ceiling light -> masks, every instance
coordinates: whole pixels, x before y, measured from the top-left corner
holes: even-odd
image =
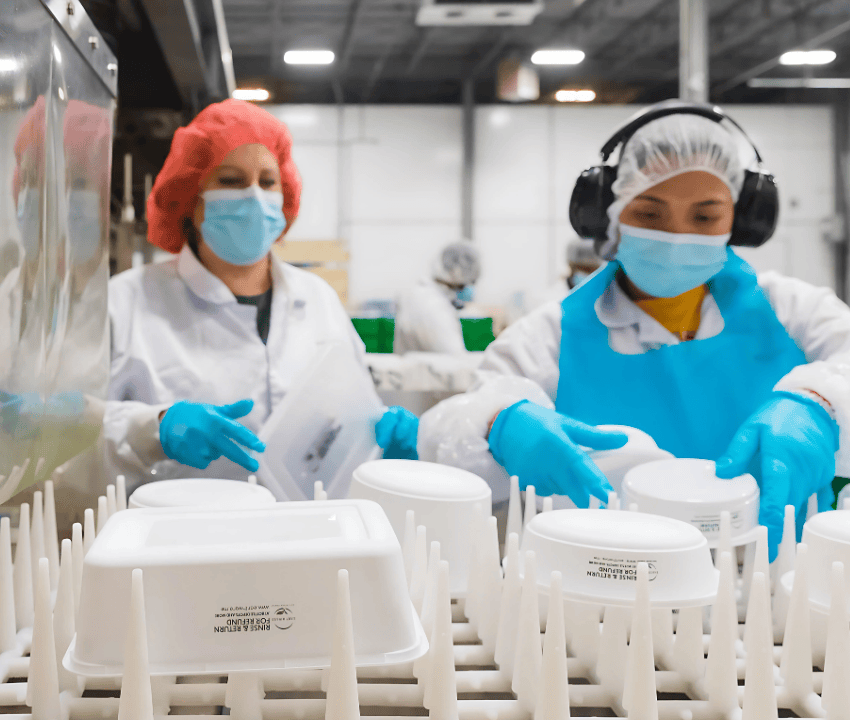
[[[596,97],[596,93],[592,90],[587,89],[577,90],[569,90],[563,89],[555,92],[555,99],[559,102],[592,102]]]
[[[747,86],[755,88],[780,88],[791,89],[796,88],[819,89],[850,89],[850,78],[753,78],[748,81]]]
[[[836,58],[836,52],[829,50],[808,50],[806,51],[792,51],[784,53],[780,58],[780,64],[787,65],[823,65],[833,62]]]
[[[286,64],[301,65],[328,65],[334,62],[335,56],[334,52],[329,50],[291,50],[284,53],[284,61]]]
[[[20,65],[19,61],[14,58],[10,58],[0,58],[0,72],[13,72],[19,69]]]
[[[270,96],[270,92],[263,88],[240,88],[233,91],[233,99],[258,102],[263,102],[269,100]]]
[[[578,50],[560,50],[549,49],[545,50],[539,50],[534,53],[531,58],[532,63],[540,65],[573,65],[581,63],[585,57],[585,52]]]

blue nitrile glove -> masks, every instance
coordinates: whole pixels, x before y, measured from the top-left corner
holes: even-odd
[[[813,494],[826,495],[835,474],[835,453],[838,448],[838,426],[825,409],[815,401],[793,393],[776,392],[742,425],[723,456],[716,463],[716,475],[727,480],[750,471],[757,479],[760,487],[759,523],[768,527],[769,558],[771,562],[775,559],[782,536],[785,505],[793,505],[798,516],[806,509],[808,498]]]
[[[14,394],[0,391],[0,425],[6,433],[15,439],[22,439],[33,436],[40,428],[45,411],[45,404],[38,393],[30,393]]]
[[[578,508],[588,507],[590,494],[607,503],[609,493],[612,489],[605,476],[580,446],[598,450],[620,449],[629,440],[627,435],[619,431],[601,430],[539,405],[523,400],[502,411],[493,423],[489,436],[489,446],[494,457],[510,475],[518,475],[521,489],[533,484],[538,495],[545,496],[556,494],[569,496]]]
[[[376,426],[375,431],[377,444],[384,450],[383,457],[387,459],[399,459],[418,460],[417,443],[419,420],[413,413],[400,406],[393,406],[388,408]]]
[[[160,423],[160,440],[165,453],[170,458],[189,466],[204,469],[214,460],[224,456],[251,472],[256,472],[259,466],[257,460],[248,455],[239,445],[244,446],[257,452],[263,452],[266,446],[254,434],[235,420],[249,414],[254,404],[253,400],[245,399],[233,404],[220,406],[184,401],[177,402],[167,411]]]

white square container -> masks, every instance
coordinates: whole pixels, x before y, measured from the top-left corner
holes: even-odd
[[[259,461],[258,480],[280,500],[298,501],[312,499],[316,480],[321,482],[330,499],[339,499],[347,496],[352,473],[361,463],[379,458],[382,452],[376,441],[375,427],[385,410],[375,390],[370,376],[354,355],[351,347],[330,343],[319,350],[304,372],[294,379],[286,396],[271,414],[258,435],[267,447],[263,453],[254,455]]]
[[[65,668],[84,676],[116,676],[121,674],[133,568],[143,569],[150,667],[153,674],[194,674],[329,666],[338,570],[349,570],[356,662],[361,665],[392,664],[413,660],[426,652],[428,644],[408,594],[400,546],[382,508],[368,501],[332,501],[278,504],[270,507],[226,512],[221,510],[143,509],[112,515],[86,556],[76,636],[64,659]]]
[[[476,505],[480,506],[485,518],[492,514],[492,493],[488,484],[478,476],[465,470],[427,462],[403,460],[381,460],[363,464],[354,471],[349,497],[373,500],[381,505],[398,537],[403,539],[407,510],[414,510],[415,523],[426,527],[428,541],[440,541],[441,558],[449,562],[450,578],[450,590],[453,597],[465,597],[467,587]]]
[[[836,510],[816,514],[806,522],[803,528],[802,540],[808,547],[808,584],[810,603],[814,609],[828,614],[831,600],[831,575],[833,562],[839,561],[843,563],[846,569],[850,567],[850,510]],[[845,569],[845,582],[847,590],[850,591],[850,573]]]

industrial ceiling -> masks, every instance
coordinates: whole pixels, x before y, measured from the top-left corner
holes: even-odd
[[[574,67],[539,68],[543,100],[562,87],[592,87],[602,102],[645,101],[676,94],[679,42],[679,0],[545,0],[543,11],[527,26],[420,27],[415,22],[421,0],[222,0],[238,83],[264,85],[278,102],[457,102],[463,80],[475,79],[478,101],[493,101],[498,61],[511,56],[526,60],[534,50],[547,47],[570,47],[584,50],[588,59]],[[822,45],[839,53],[836,62],[816,70],[815,75],[850,76],[850,3],[846,0],[706,0],[709,17],[710,81],[717,99],[735,99],[746,89],[739,77],[782,54],[826,33],[833,34]],[[336,51],[336,63],[325,67],[296,67],[284,65],[283,54],[287,49],[326,48]],[[799,68],[773,70],[769,66],[760,68],[759,75],[803,76]]]

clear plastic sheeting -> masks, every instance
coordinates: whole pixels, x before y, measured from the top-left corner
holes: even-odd
[[[0,246],[0,503],[52,472],[94,444],[100,432],[103,399],[107,392],[109,352],[107,318],[109,191],[114,95],[50,12],[37,0],[10,0],[0,5],[0,156]]]

